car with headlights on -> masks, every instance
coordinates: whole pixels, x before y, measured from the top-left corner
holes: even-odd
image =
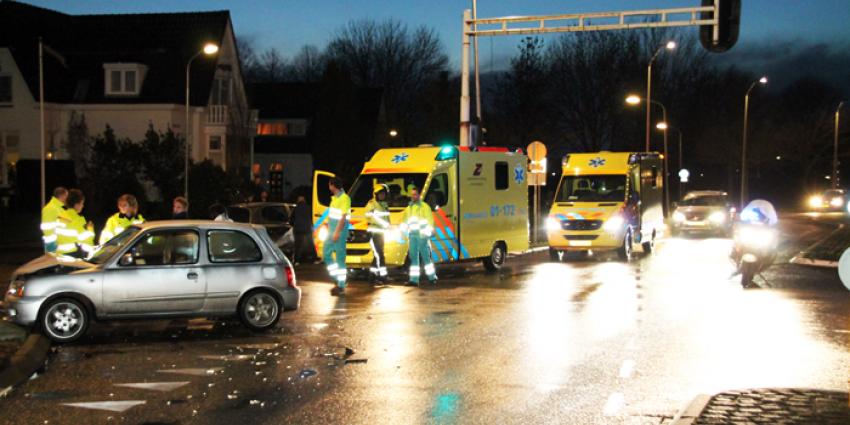
[[[842,189],[829,189],[820,194],[812,195],[808,201],[809,208],[814,211],[837,212],[843,212],[847,206],[847,197],[846,192]]]
[[[97,249],[86,259],[46,254],[14,270],[11,284],[5,296],[5,318],[20,325],[37,327],[54,342],[70,342],[82,337],[93,320],[185,318],[192,317],[236,317],[247,327],[258,332],[275,327],[283,310],[294,310],[299,307],[301,295],[291,263],[272,241],[263,226],[228,222],[173,220],[148,222],[130,227]]]
[[[688,233],[710,233],[726,235],[731,234],[734,219],[735,209],[731,204],[727,193],[720,191],[691,191],[686,194],[680,202],[674,204],[671,227],[673,234]]]

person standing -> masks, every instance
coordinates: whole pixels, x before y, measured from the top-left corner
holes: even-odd
[[[179,196],[174,199],[172,205],[172,219],[178,220],[179,219],[188,219],[188,213],[189,205],[188,201],[185,197]]]
[[[290,219],[293,230],[294,240],[293,258],[296,263],[315,260],[315,250],[312,245],[312,220],[310,208],[307,204],[305,196],[298,196],[296,203],[291,215]]]
[[[229,217],[225,206],[219,203],[215,203],[209,207],[209,218],[214,221],[229,222],[234,222]]]
[[[138,213],[138,202],[135,196],[131,194],[123,194],[117,201],[118,212],[108,218],[104,227],[101,232],[98,244],[102,245],[125,230],[128,226],[144,223],[145,219],[142,215]]]
[[[68,195],[68,190],[62,186],[54,188],[53,195],[48,203],[43,208],[41,214],[41,221],[40,228],[43,234],[42,238],[45,252],[50,253],[56,252],[57,248],[57,237],[55,230],[58,224],[58,217],[62,210]]]
[[[431,284],[435,284],[437,280],[434,264],[431,255],[429,240],[433,233],[434,226],[433,213],[429,205],[421,200],[421,193],[416,186],[410,185],[408,189],[411,201],[404,211],[402,219],[402,229],[407,231],[409,244],[408,251],[410,260],[409,279],[409,284],[418,286],[421,272],[423,268],[428,279]],[[420,263],[424,265],[421,270]]]
[[[343,295],[346,285],[347,274],[346,261],[346,243],[348,236],[348,219],[350,214],[351,202],[350,198],[343,189],[341,180],[335,176],[329,182],[329,189],[332,195],[328,213],[328,238],[324,241],[323,252],[323,258],[329,273],[338,285],[331,290],[332,295]]]
[[[92,252],[94,248],[94,233],[92,223],[88,221],[81,214],[84,207],[85,197],[83,193],[78,189],[70,189],[68,193],[63,210],[58,217],[58,226],[56,227],[57,241],[57,253],[67,255],[84,258]]]
[[[390,214],[386,200],[388,192],[388,187],[384,184],[375,184],[373,190],[373,198],[367,204],[365,208],[365,214],[368,220],[368,226],[367,231],[369,232],[371,249],[373,254],[373,260],[370,269],[370,281],[374,283],[379,282],[383,283],[387,281],[388,274],[385,262],[384,249],[384,241],[385,235],[390,226]]]

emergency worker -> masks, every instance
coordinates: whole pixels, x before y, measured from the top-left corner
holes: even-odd
[[[94,234],[92,222],[87,222],[84,216],[80,214],[84,207],[85,197],[79,189],[71,189],[68,193],[63,211],[58,215],[58,226],[56,227],[57,241],[57,253],[67,255],[84,258],[90,254],[94,248]]]
[[[108,218],[104,227],[101,232],[98,244],[102,245],[125,230],[128,226],[144,223],[145,219],[142,215],[138,213],[138,202],[135,196],[131,194],[125,194],[118,198],[117,204],[118,212]]]
[[[409,280],[410,285],[419,285],[420,274],[423,268],[430,283],[435,284],[437,280],[434,264],[431,255],[429,240],[433,233],[434,229],[433,213],[429,205],[421,200],[421,193],[416,186],[410,185],[408,189],[411,201],[404,211],[401,224],[402,230],[407,231],[409,244],[408,250],[410,259]],[[424,265],[421,269],[420,264]]]
[[[348,236],[348,219],[350,214],[351,202],[350,198],[343,189],[341,179],[334,177],[329,182],[329,189],[333,195],[329,206],[328,223],[329,234],[323,245],[323,258],[330,276],[338,285],[331,290],[332,295],[343,295],[346,285],[347,272],[346,263],[346,243]]]
[[[386,184],[375,184],[373,190],[374,197],[367,204],[365,208],[365,214],[368,220],[368,226],[367,231],[369,232],[371,249],[373,254],[373,260],[370,269],[370,281],[374,283],[379,282],[383,283],[387,281],[388,274],[385,262],[384,249],[384,242],[386,233],[390,227],[389,218],[390,214],[386,198],[389,190]]]
[[[41,214],[41,221],[40,228],[43,234],[42,238],[43,240],[45,252],[51,253],[56,252],[57,246],[57,237],[55,230],[58,224],[58,215],[62,212],[65,201],[68,195],[68,190],[62,186],[54,188],[53,195],[48,203],[43,208]]]

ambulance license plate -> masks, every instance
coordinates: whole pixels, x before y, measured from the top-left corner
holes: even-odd
[[[591,246],[592,242],[591,241],[579,240],[572,240],[570,241],[569,242],[569,246],[580,247],[584,247]]]

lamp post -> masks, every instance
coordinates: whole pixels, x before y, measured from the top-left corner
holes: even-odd
[[[184,165],[184,197],[188,200],[189,159],[190,147],[191,143],[190,130],[190,71],[192,62],[200,55],[203,54],[210,56],[215,55],[219,49],[218,45],[211,43],[206,43],[203,48],[192,56],[189,60],[186,67],[185,108],[185,112],[186,118],[185,122],[186,128],[185,133],[186,137]]]
[[[647,67],[647,85],[646,98],[648,102],[651,102],[651,84],[652,66],[655,60],[664,49],[671,50],[676,49],[676,43],[673,41],[668,41],[666,44],[658,48],[653,55],[650,60]],[[651,108],[647,107],[646,114],[646,130],[645,151],[650,151],[650,132],[651,112]]]
[[[749,97],[751,92],[757,84],[766,84],[768,80],[766,76],[762,76],[759,80],[755,81],[751,84],[746,92],[745,97],[743,129],[742,146],[741,177],[740,200],[740,209],[743,209],[745,203],[747,198],[747,150],[748,128],[748,117]]]
[[[839,139],[840,119],[840,111],[845,102],[841,101],[838,105],[835,112],[834,125],[834,149],[833,156],[832,185],[832,189],[836,189],[838,186],[838,143]]]
[[[678,134],[678,168],[680,171],[684,168],[683,165],[683,154],[682,150],[683,148],[682,144],[683,134],[679,128],[670,126],[666,122],[662,124],[667,124],[665,131],[669,129],[675,130]],[[681,199],[682,198],[683,186],[681,179],[679,182],[678,198]],[[662,130],[661,125],[662,123],[659,123],[656,127]]]

